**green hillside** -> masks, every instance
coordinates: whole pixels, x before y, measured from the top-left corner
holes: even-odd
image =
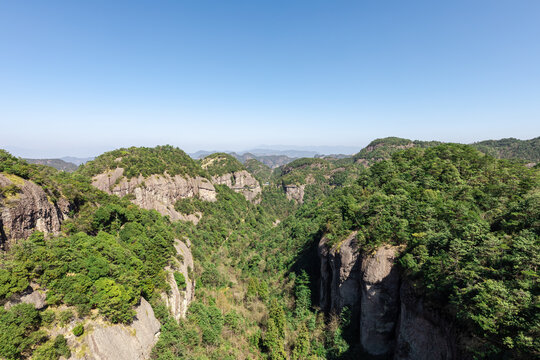
[[[164,146],[158,146],[154,148],[138,147],[123,148],[105,153],[90,161],[80,167],[78,172],[86,176],[93,176],[119,167],[124,169],[124,175],[128,178],[136,177],[140,175],[147,177],[154,174],[162,174],[166,172],[171,176],[178,175],[183,175],[192,177],[199,176],[207,176],[206,172],[190,157],[184,151],[169,145]]]
[[[509,138],[498,140],[489,140],[475,143],[471,145],[485,153],[499,158],[508,159],[519,159],[535,163],[540,163],[540,136],[529,140],[521,140],[513,138]]]
[[[205,170],[212,176],[220,176],[225,174],[245,170],[247,169],[236,158],[229,154],[223,153],[215,153],[205,157],[200,161],[201,167]]]
[[[24,304],[6,310],[0,306],[0,357],[8,359],[58,359],[69,354],[66,338],[47,335],[51,328],[76,315],[84,319],[96,313],[113,323],[130,323],[133,319],[133,306],[144,296],[151,304],[162,325],[159,339],[152,352],[151,359],[350,359],[364,357],[348,313],[324,314],[318,308],[317,245],[323,234],[336,246],[352,231],[357,231],[359,250],[368,253],[383,243],[405,246],[398,259],[399,270],[430,307],[437,309],[461,331],[460,351],[471,359],[533,359],[540,354],[539,270],[540,266],[540,169],[487,156],[468,145],[447,144],[435,146],[429,143],[393,152],[388,159],[374,162],[368,169],[349,160],[299,159],[275,171],[270,185],[264,188],[261,205],[254,205],[227,187],[216,185],[217,202],[206,202],[194,197],[180,200],[175,206],[186,214],[202,212],[199,223],[173,222],[154,211],[142,210],[125,199],[110,196],[90,186],[92,175],[122,165],[133,176],[163,172],[187,174],[221,174],[245,168],[234,158],[217,153],[198,162],[181,162],[183,151],[170,147],[120,149],[103,155],[71,175],[45,166],[33,165],[0,151],[0,171],[34,181],[43,187],[52,200],[64,197],[75,205],[59,236],[45,236],[38,232],[0,256],[0,302],[35,282],[47,288],[48,309],[38,310]],[[164,269],[173,255],[173,238],[190,238],[195,265],[191,271],[197,282],[196,292],[185,319],[178,322],[170,316],[159,294],[167,290]],[[307,185],[303,206],[289,202],[278,184]],[[409,145],[401,139],[391,139],[393,148]],[[374,143],[371,152],[390,144],[384,141]]]
[[[262,184],[269,182],[272,176],[272,172],[271,168],[259,161],[255,159],[249,159],[245,161],[244,165],[249,172]]]

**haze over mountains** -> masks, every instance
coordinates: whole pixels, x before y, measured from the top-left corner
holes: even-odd
[[[269,146],[237,152],[231,151],[222,151],[231,154],[242,163],[252,159],[259,161],[272,169],[282,166],[296,159],[304,157],[322,157],[345,158],[350,156],[361,157],[362,152],[371,147],[378,145],[379,153],[389,147],[409,146],[414,145],[423,147],[442,143],[437,141],[422,141],[391,137],[375,140],[362,150],[353,147],[327,146],[296,147],[290,146]],[[496,140],[486,140],[473,143],[472,145],[484,152],[500,158],[521,158],[535,163],[540,160],[540,155],[537,150],[540,137],[527,140],[522,140],[511,138]],[[58,159],[25,159],[30,162],[38,164],[47,165],[63,171],[73,171],[80,165],[94,159],[93,157],[82,158],[68,156]],[[195,159],[200,159],[219,151],[211,151],[201,150],[188,155]]]
[[[101,154],[70,173],[27,162],[0,149],[0,356],[7,359],[150,360],[210,359],[331,360],[375,358],[411,360],[533,359],[540,351],[537,296],[540,261],[540,165],[540,137],[529,140],[506,139],[463,145],[389,137],[375,140],[351,157],[302,157],[272,169],[253,157],[241,162],[232,154],[217,152],[196,160],[175,146],[121,148]]]

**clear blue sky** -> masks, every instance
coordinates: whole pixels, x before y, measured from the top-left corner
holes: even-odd
[[[245,149],[262,144],[333,145],[365,146],[371,139],[388,136],[463,142],[505,137],[530,138],[540,135],[540,0],[387,1],[279,1],[275,0],[245,1],[109,1],[0,1],[0,146],[27,156],[86,156],[122,146],[172,144],[191,152],[198,149]]]

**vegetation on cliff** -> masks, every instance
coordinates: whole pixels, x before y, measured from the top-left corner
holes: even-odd
[[[79,173],[90,177],[117,168],[124,168],[124,177],[131,178],[141,175],[147,177],[156,174],[162,174],[166,173],[172,176],[178,175],[194,177],[198,176],[207,177],[206,172],[190,157],[184,151],[169,145],[164,146],[158,146],[154,148],[138,147],[123,148],[108,152],[103,154],[81,166],[78,171]]]
[[[325,218],[321,225],[330,238],[336,243],[352,230],[357,230],[361,248],[371,249],[382,243],[406,244],[400,263],[410,279],[418,283],[423,291],[434,304],[443,305],[446,312],[456,317],[465,329],[473,332],[477,337],[468,350],[482,357],[512,356],[525,357],[540,353],[538,299],[540,292],[538,281],[538,267],[540,263],[540,177],[537,169],[529,169],[519,164],[492,158],[464,145],[442,145],[426,149],[414,148],[394,153],[391,159],[373,164],[356,185],[338,190],[320,208]]]
[[[246,170],[243,164],[231,155],[224,153],[215,153],[208,156],[201,160],[201,167],[207,171],[211,176],[220,176],[225,174],[232,173],[239,171]]]
[[[185,214],[203,213],[199,223],[169,221],[154,211],[143,210],[123,199],[106,194],[92,187],[90,176],[124,165],[130,176],[166,173],[216,175],[245,169],[236,159],[217,153],[198,162],[181,162],[183,151],[170,147],[121,149],[103,155],[71,175],[47,167],[32,165],[0,151],[0,171],[36,182],[53,198],[66,197],[74,206],[69,220],[64,221],[61,236],[53,237],[37,233],[0,256],[0,302],[26,289],[32,280],[47,289],[47,303],[54,309],[61,304],[69,307],[69,314],[55,316],[58,322],[70,322],[73,315],[86,316],[93,309],[111,322],[129,323],[133,317],[133,306],[142,296],[150,301],[162,325],[160,338],[151,355],[153,359],[231,359],[254,358],[281,359],[341,359],[357,354],[358,336],[350,337],[344,330],[350,320],[347,314],[323,314],[311,303],[317,297],[312,285],[316,280],[314,250],[323,233],[335,245],[355,229],[361,250],[368,251],[383,243],[406,245],[398,260],[401,270],[429,302],[455,321],[470,340],[461,350],[477,358],[534,358],[540,354],[540,315],[538,311],[540,250],[540,167],[530,169],[517,162],[495,159],[465,145],[427,143],[412,147],[396,138],[381,142],[393,144],[392,151],[375,153],[369,169],[349,160],[299,159],[276,171],[262,195],[262,202],[256,206],[224,185],[216,185],[217,202],[207,202],[195,197],[179,200],[174,208]],[[7,310],[0,307],[0,357],[19,359],[31,356],[55,359],[66,354],[65,338],[50,338],[44,330],[54,320],[49,311],[22,304]],[[195,267],[187,272],[196,279],[196,299],[188,309],[187,318],[175,321],[158,295],[168,288],[164,271],[173,255],[174,238],[190,238]],[[304,204],[298,206],[285,198],[282,185],[306,185]],[[174,280],[182,288],[187,280],[177,273]],[[375,141],[372,152],[385,148]]]

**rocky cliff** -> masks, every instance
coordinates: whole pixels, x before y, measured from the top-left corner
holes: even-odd
[[[66,199],[61,198],[55,203],[51,202],[42,188],[36,184],[32,182],[10,174],[0,174],[0,189],[10,189],[2,192],[0,199],[0,249],[7,250],[14,241],[26,238],[35,230],[41,231],[47,234],[57,234],[60,230],[62,220],[66,218],[70,210],[70,204]]]
[[[293,200],[298,203],[301,204],[303,203],[304,194],[305,190],[305,185],[296,185],[290,184],[292,185],[286,185],[283,187],[287,198],[289,200]]]
[[[194,297],[195,281],[193,278],[192,271],[194,267],[190,241],[187,238],[185,243],[178,240],[176,240],[175,245],[177,256],[172,265],[166,268],[168,280],[171,289],[169,293],[161,295],[171,314],[177,321],[185,317],[189,306]],[[174,274],[176,271],[182,274],[185,280],[185,286],[180,287],[175,279]]]
[[[173,221],[181,219],[186,220],[197,221],[197,220],[180,213],[173,208],[177,201],[184,198],[197,197],[206,201],[216,201],[216,192],[214,187],[209,180],[201,177],[184,177],[180,175],[170,176],[168,174],[154,175],[147,177],[140,176],[129,179],[123,176],[124,169],[120,168],[94,176],[91,183],[97,188],[106,192],[119,196],[131,195],[133,203],[145,209],[155,209],[163,215],[168,215]]]
[[[129,325],[122,325],[120,324],[112,325],[99,320],[90,320],[85,323],[85,333],[79,338],[75,337],[71,332],[72,324],[62,329],[67,339],[72,352],[71,360],[142,360],[150,358],[152,348],[158,339],[161,326],[160,322],[156,319],[151,305],[142,297],[141,302],[136,308],[136,316],[133,322]]]
[[[244,170],[234,172],[212,177],[212,181],[214,184],[225,185],[227,186],[236,192],[243,194],[245,198],[249,201],[257,204],[261,201],[260,195],[262,191],[259,183],[249,172]]]
[[[359,331],[359,341],[364,351],[371,355],[402,360],[411,359],[460,359],[457,348],[457,338],[454,327],[437,311],[426,307],[422,298],[417,295],[407,280],[401,276],[394,260],[401,249],[395,246],[384,245],[369,253],[362,252],[356,242],[356,232],[335,246],[329,246],[327,239],[323,237],[319,244],[319,255],[321,268],[320,305],[324,311],[339,313],[347,306],[351,312],[352,326]]]

